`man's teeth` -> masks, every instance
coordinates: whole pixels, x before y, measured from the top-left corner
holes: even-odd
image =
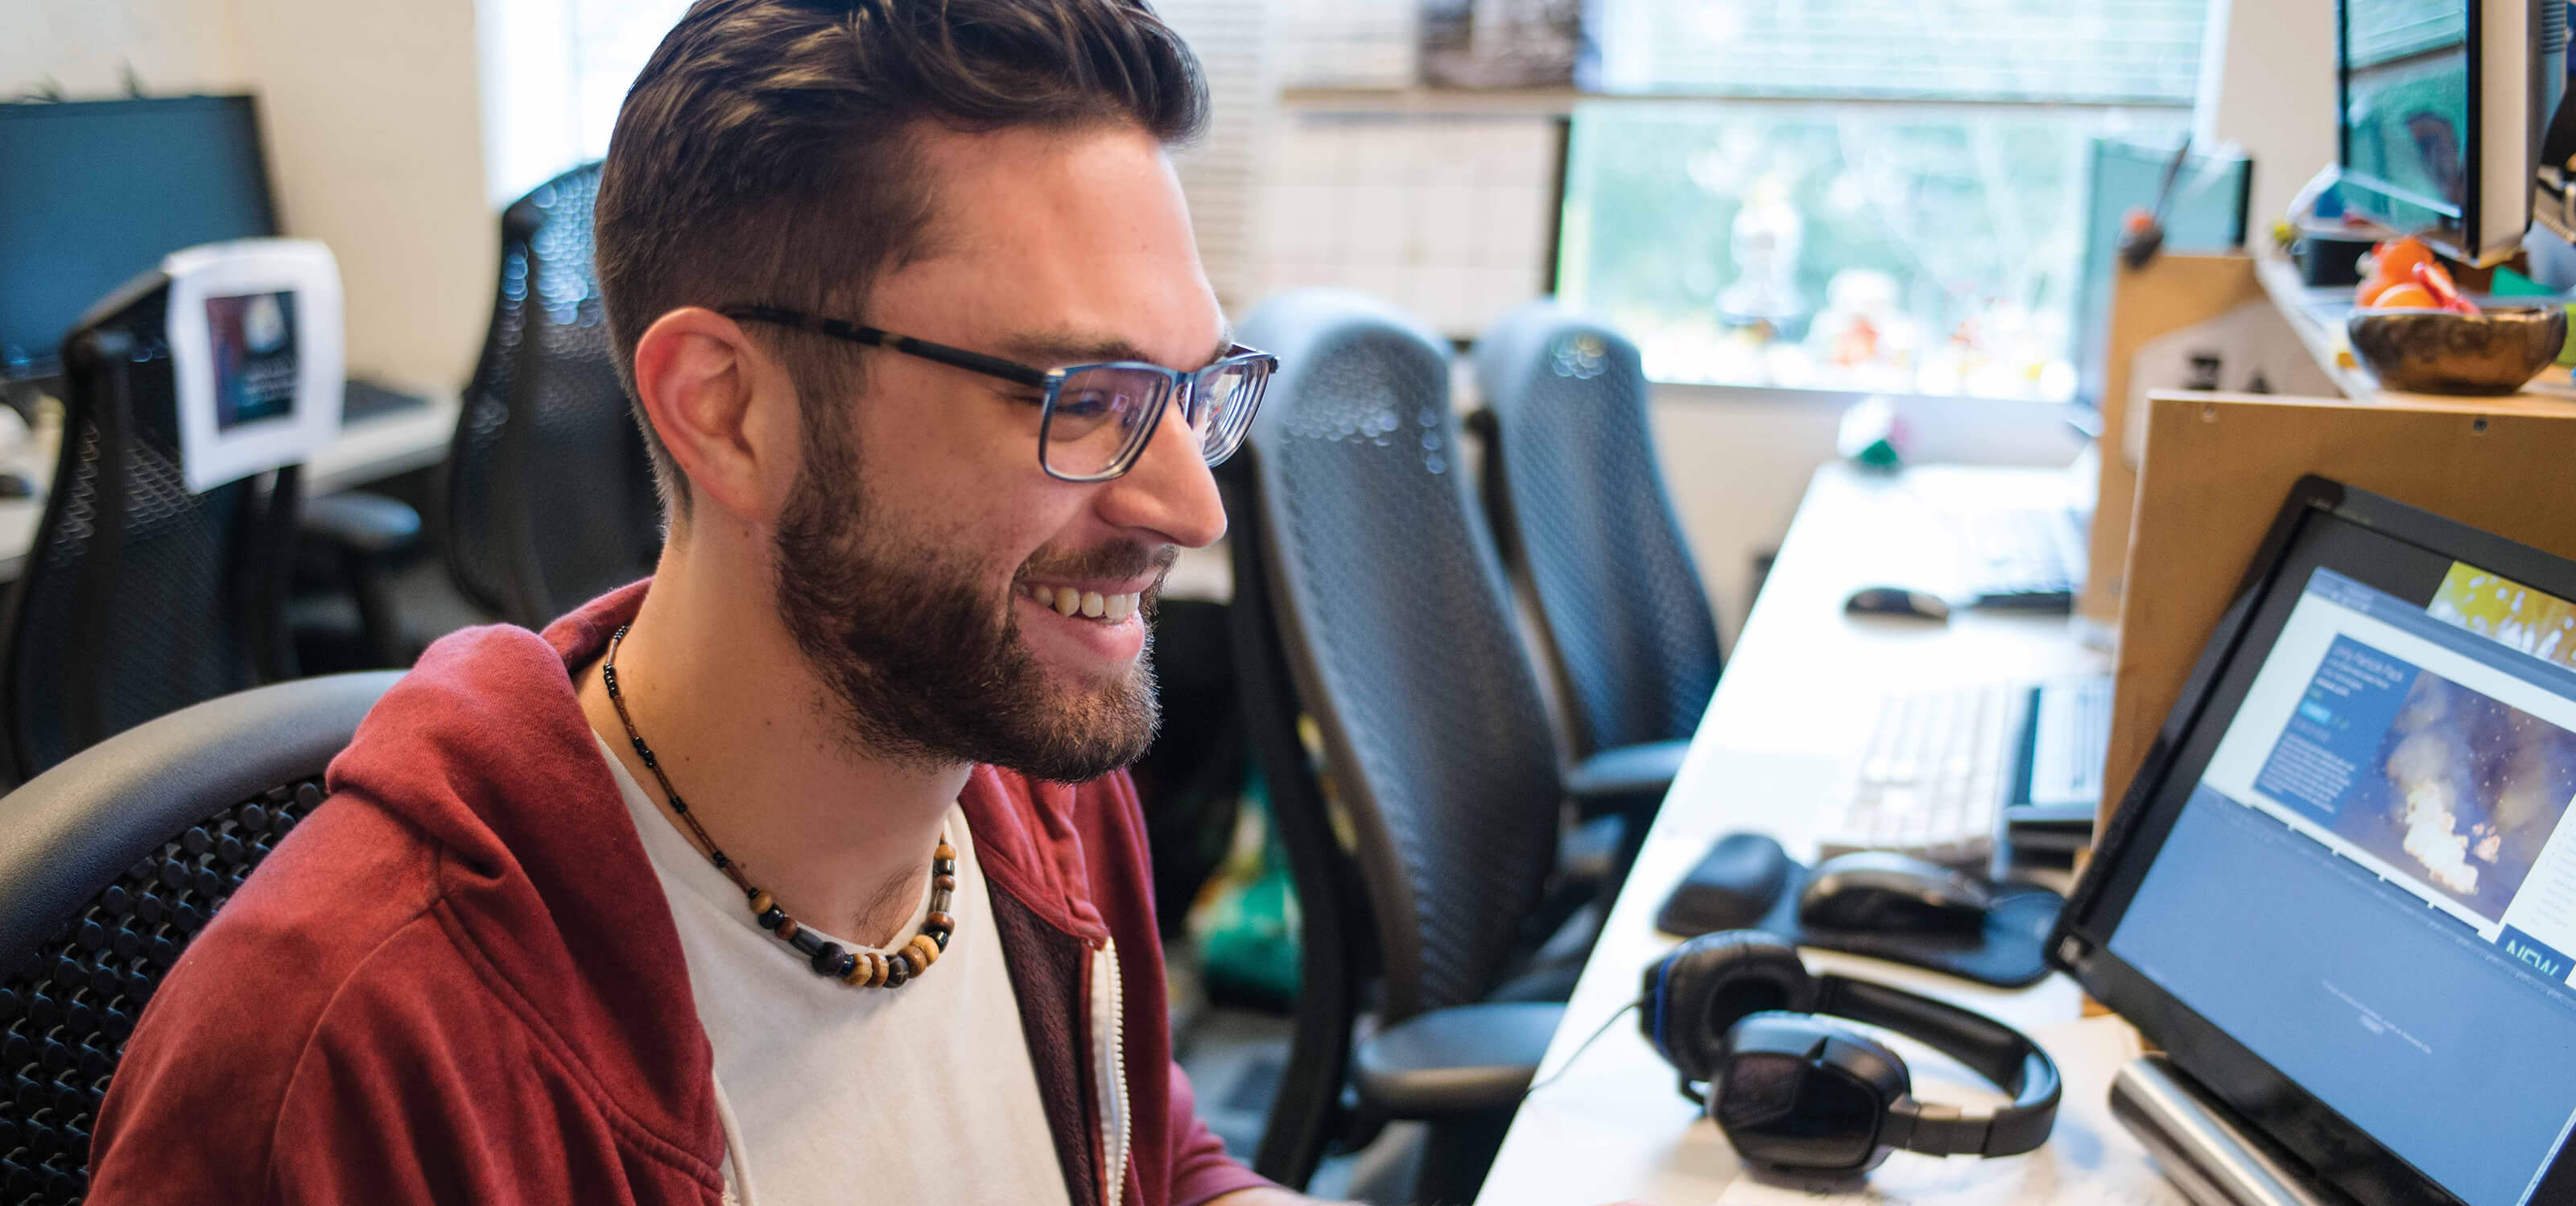
[[[1141,603],[1141,593],[1102,594],[1038,584],[1031,588],[1031,595],[1041,606],[1050,608],[1069,618],[1077,615],[1116,622],[1137,611]]]

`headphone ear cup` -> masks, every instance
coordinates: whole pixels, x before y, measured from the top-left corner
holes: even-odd
[[[1817,987],[1790,944],[1768,932],[1743,930],[1711,933],[1687,941],[1647,971],[1640,1023],[1653,1047],[1690,1082],[1709,1081],[1726,1053],[1728,1031],[1742,1018],[1760,1011],[1811,1012],[1816,1002]]]
[[[1889,1109],[1910,1093],[1910,1075],[1903,1060],[1891,1048],[1837,1017],[1766,1010],[1741,1019],[1728,1031],[1726,1055],[1708,1097],[1706,1114],[1726,1135],[1738,1154],[1751,1163],[1775,1168],[1856,1173],[1876,1166],[1892,1148],[1879,1143]]]

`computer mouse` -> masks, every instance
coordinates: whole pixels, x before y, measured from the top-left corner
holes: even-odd
[[[1872,851],[1847,854],[1823,861],[1816,868],[1799,898],[1798,915],[1802,924],[1824,929],[1893,932],[1952,932],[1979,928],[1994,898],[1987,885],[1963,873],[1905,855]]]
[[[1844,610],[1851,614],[1903,616],[1934,621],[1947,621],[1951,610],[1949,604],[1939,596],[1923,591],[1898,587],[1864,587],[1852,593],[1845,601]]]

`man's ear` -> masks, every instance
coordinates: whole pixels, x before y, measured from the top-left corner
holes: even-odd
[[[710,505],[747,522],[762,523],[775,517],[786,502],[796,473],[798,400],[791,377],[732,320],[704,307],[684,307],[662,314],[639,339],[633,361],[636,392],[657,435],[688,482],[696,505]]]

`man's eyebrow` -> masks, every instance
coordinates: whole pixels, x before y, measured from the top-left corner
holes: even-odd
[[[1069,332],[1035,332],[1008,337],[1000,343],[1003,356],[1037,367],[1049,368],[1080,364],[1129,361],[1153,364],[1159,362],[1134,344],[1118,337],[1089,337]],[[1227,323],[1213,350],[1204,360],[1187,368],[1198,368],[1222,358],[1233,347],[1231,323]]]

